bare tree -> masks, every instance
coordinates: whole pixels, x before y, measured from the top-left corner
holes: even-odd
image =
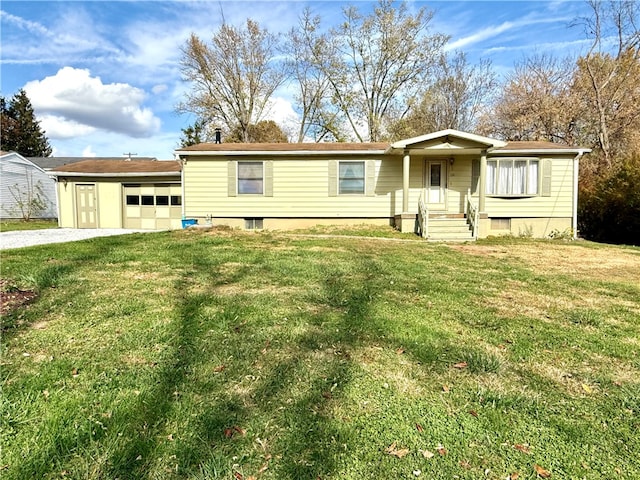
[[[285,72],[276,62],[276,49],[278,37],[261,28],[257,22],[248,18],[245,28],[241,29],[224,24],[214,34],[208,45],[193,33],[182,50],[181,70],[184,79],[192,84],[192,88],[182,103],[177,106],[178,111],[195,113],[197,117],[208,123],[220,123],[228,132],[239,127],[243,141],[247,141],[249,125],[258,123],[267,113],[269,101],[274,92],[282,83],[285,77]]]
[[[578,111],[574,106],[575,98],[572,94],[572,80],[575,69],[573,61],[569,59],[559,60],[547,55],[534,55],[517,64],[514,71],[507,79],[492,111],[481,118],[478,130],[484,134],[493,135],[510,140],[531,141],[542,140],[568,144],[573,143],[576,135]]]
[[[325,75],[317,60],[323,57],[326,46],[327,38],[319,33],[321,17],[312,15],[310,9],[306,8],[300,17],[298,26],[290,30],[284,50],[288,56],[287,67],[291,78],[295,84],[296,90],[295,99],[300,110],[300,121],[297,136],[297,141],[302,142],[312,137],[317,142],[325,140],[329,136],[336,138],[342,138],[342,133],[338,126],[339,111],[330,102],[331,93],[329,80]]]
[[[394,0],[380,0],[373,12],[363,16],[355,6],[348,7],[343,10],[344,22],[326,34],[315,36],[314,48],[309,49],[314,66],[328,81],[331,93],[331,104],[337,108],[343,123],[352,136],[359,141],[378,141],[386,136],[386,129],[392,120],[403,117],[407,112],[407,106],[431,79],[435,63],[447,38],[440,34],[429,34],[429,26],[434,13],[423,8],[412,14],[403,0],[396,9]],[[312,34],[318,26],[312,23]]]
[[[435,131],[449,128],[470,131],[475,129],[478,119],[483,111],[491,105],[497,85],[497,79],[489,61],[484,60],[475,65],[469,64],[463,52],[457,52],[450,56],[442,55],[436,77],[435,82],[426,89],[419,102],[415,105],[410,105],[410,110],[406,117],[394,123],[391,131],[394,137],[409,137],[419,135],[429,131]]]
[[[640,110],[638,92],[639,78],[637,74],[640,57],[640,4],[633,0],[611,0],[607,2],[588,0],[592,16],[578,20],[584,25],[586,35],[592,40],[588,53],[579,60],[580,72],[585,75],[591,90],[590,101],[596,113],[598,145],[602,152],[605,164],[609,169],[612,165],[612,129],[630,119],[622,120],[620,113],[630,108],[636,111],[635,119]]]

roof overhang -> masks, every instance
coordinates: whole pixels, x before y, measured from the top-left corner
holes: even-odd
[[[507,142],[491,138],[460,131],[451,129],[447,129],[436,132],[395,142],[387,149],[387,153],[391,153],[400,154],[407,153],[415,155],[444,155],[475,154],[492,149],[506,146]]]
[[[268,156],[298,156],[347,155],[359,155],[384,154],[386,150],[382,149],[365,149],[361,150],[272,150],[264,150],[254,151],[248,150],[244,151],[230,150],[200,151],[176,151],[173,153],[182,159],[189,157],[202,156],[212,157],[210,156],[259,156],[263,157]]]
[[[140,177],[180,177],[181,172],[135,172],[125,173],[121,172],[117,173],[102,173],[80,172],[48,171],[48,175],[56,177],[110,177],[112,178],[117,177],[121,178]]]
[[[571,155],[581,155],[591,153],[592,149],[584,148],[543,148],[521,149],[495,149],[491,151],[491,156],[506,155],[517,155],[521,156],[526,155],[544,155],[548,154]]]

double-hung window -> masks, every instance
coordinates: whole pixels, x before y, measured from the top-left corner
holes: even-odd
[[[237,190],[238,194],[257,194],[262,195],[264,192],[264,173],[263,162],[237,162]]]
[[[339,194],[365,194],[365,161],[339,161]]]
[[[487,160],[486,185],[486,194],[500,196],[533,196],[540,194],[540,161],[537,159],[501,159]]]

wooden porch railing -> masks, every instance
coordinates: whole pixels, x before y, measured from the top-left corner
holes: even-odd
[[[465,203],[465,213],[467,217],[467,220],[470,225],[472,229],[472,234],[474,239],[478,239],[478,227],[479,211],[479,207],[473,203],[470,189],[469,189],[466,196]]]
[[[421,194],[419,199],[418,210],[418,225],[419,233],[422,238],[428,238],[429,213],[426,201],[426,194],[424,189]]]

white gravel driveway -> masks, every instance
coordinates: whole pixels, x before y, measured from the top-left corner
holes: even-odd
[[[147,233],[153,231],[147,230],[121,229],[82,229],[60,228],[37,230],[0,232],[0,250],[11,249],[43,244],[60,243],[75,241],[99,237],[119,235],[134,233]]]

